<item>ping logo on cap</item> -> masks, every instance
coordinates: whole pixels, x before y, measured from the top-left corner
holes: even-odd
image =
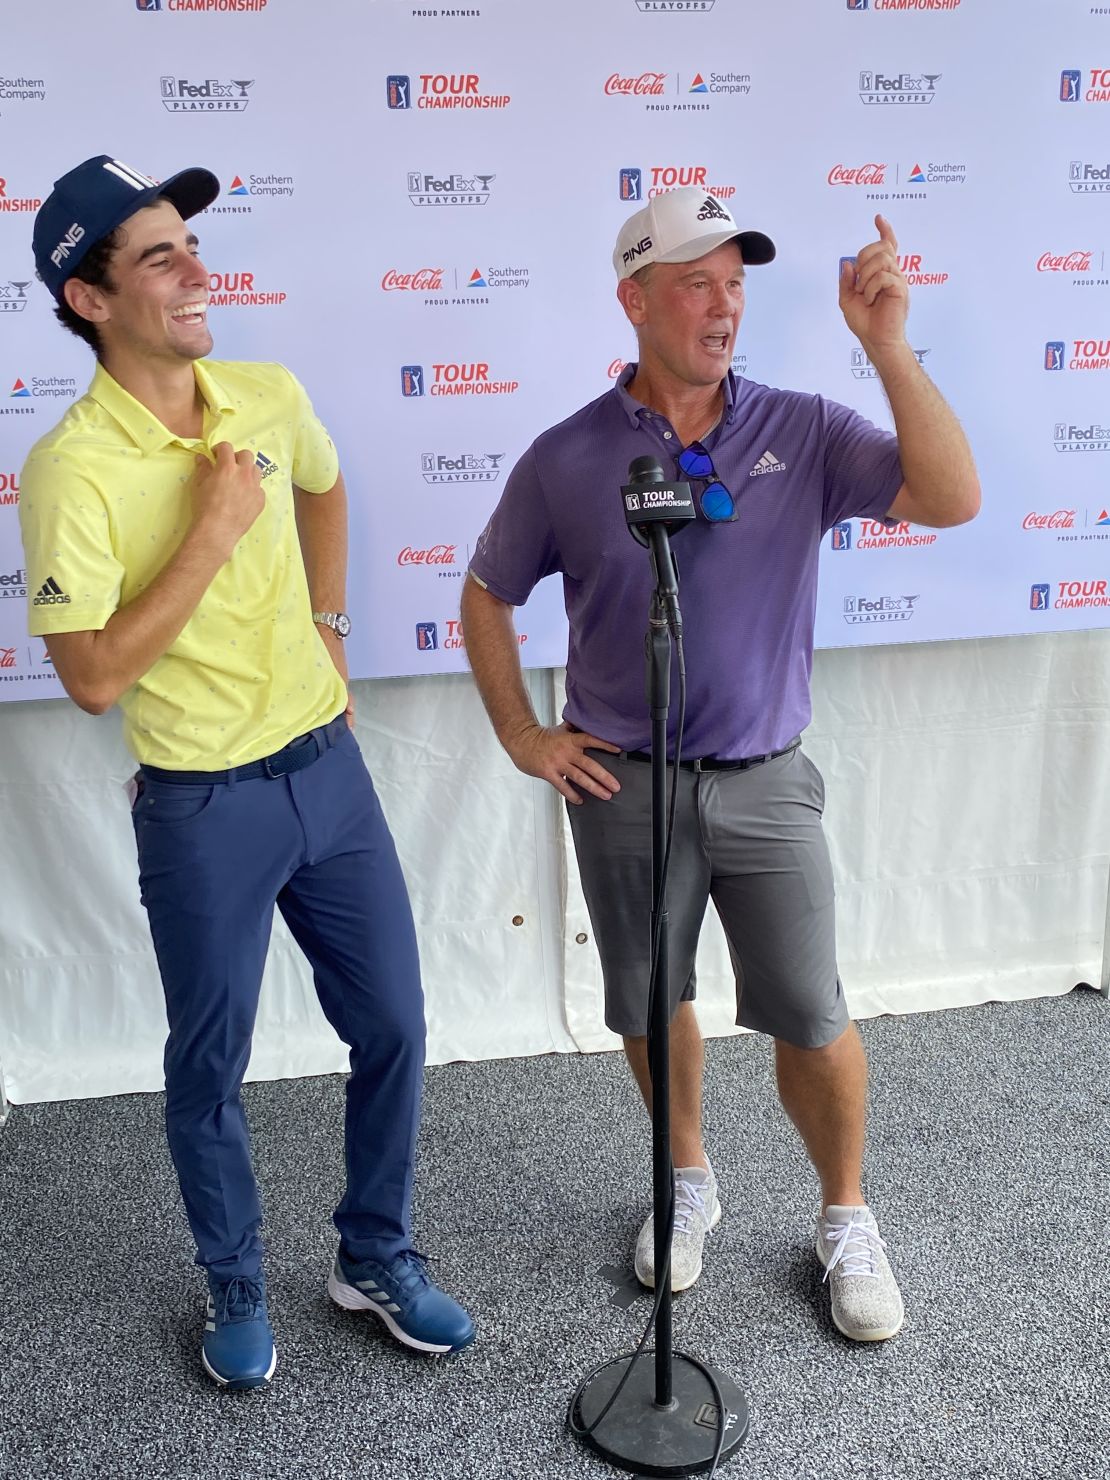
[[[623,261],[625,265],[636,259],[652,249],[653,242],[651,237],[645,237],[628,249],[623,254]]]
[[[85,229],[78,223],[74,222],[51,253],[50,260],[56,266],[61,266],[70,253],[85,236]]]

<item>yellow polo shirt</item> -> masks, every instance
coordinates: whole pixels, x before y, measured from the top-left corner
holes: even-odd
[[[29,631],[34,635],[103,629],[115,611],[141,594],[168,561],[189,528],[195,457],[222,442],[256,453],[266,499],[264,509],[216,576],[179,637],[143,677],[120,697],[126,740],[139,761],[170,769],[219,770],[265,756],[342,711],[346,689],[315,627],[295,521],[292,485],[311,493],[326,492],[339,476],[336,451],[298,381],[282,365],[196,361],[193,369],[206,406],[200,440],[176,437],[98,365],[90,389],[31,451],[21,474],[20,516],[28,576]]]

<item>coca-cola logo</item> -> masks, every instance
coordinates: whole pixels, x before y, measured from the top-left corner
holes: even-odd
[[[1068,254],[1059,256],[1048,253],[1042,254],[1037,263],[1037,271],[1087,272],[1091,269],[1092,251],[1076,251]]]
[[[1036,529],[1040,530],[1069,529],[1074,527],[1075,510],[1058,510],[1049,514],[1028,513],[1021,526],[1025,530]]]
[[[431,566],[449,566],[455,564],[456,545],[437,544],[426,549],[414,549],[407,545],[398,554],[396,563],[400,566],[420,565]]]
[[[643,72],[637,77],[622,77],[617,73],[612,74],[605,83],[604,91],[606,95],[662,95],[664,91],[663,85],[667,74],[656,72]]]
[[[423,268],[414,273],[402,273],[392,270],[386,272],[381,281],[382,290],[441,291],[443,268]]]
[[[16,649],[13,647],[0,647],[0,669],[7,669],[16,667],[15,657]]]
[[[827,180],[830,185],[862,185],[869,186],[884,185],[886,164],[872,162],[852,168],[841,165],[834,166],[829,172]]]
[[[610,380],[617,380],[629,362],[622,359],[617,358],[610,363],[607,374]]]

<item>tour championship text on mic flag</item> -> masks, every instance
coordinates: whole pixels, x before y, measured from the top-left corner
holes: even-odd
[[[58,175],[101,151],[159,179],[196,163],[219,175],[221,196],[195,223],[209,271],[216,358],[284,361],[304,383],[337,443],[351,496],[350,665],[354,676],[460,671],[467,662],[457,608],[468,557],[517,459],[536,435],[606,389],[636,350],[616,300],[610,256],[620,222],[657,192],[695,182],[778,243],[777,261],[752,271],[734,368],[756,382],[820,392],[890,426],[882,389],[837,309],[838,264],[873,238],[876,211],[892,221],[911,290],[910,344],[966,425],[983,479],[984,511],[973,524],[945,532],[846,520],[825,538],[816,631],[820,645],[872,644],[1105,626],[1110,612],[1110,6],[1093,0],[802,0],[784,7],[742,0],[564,0],[558,5],[482,0],[464,6],[352,0],[58,0],[6,16],[0,94],[0,698],[60,693],[41,640],[25,635],[29,603],[64,600],[64,589],[29,590],[18,531],[19,470],[28,449],[87,387],[94,366],[88,349],[56,324],[30,252],[33,215]],[[560,665],[567,654],[560,581],[546,580],[517,616],[524,664]],[[773,449],[751,472],[790,497],[790,472]],[[109,86],[89,63],[89,39],[118,60]],[[598,499],[618,498],[622,468],[597,487]]]

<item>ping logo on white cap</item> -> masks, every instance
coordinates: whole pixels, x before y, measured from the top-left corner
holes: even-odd
[[[644,255],[652,249],[653,243],[651,236],[646,236],[623,252],[623,260],[625,265]]]

